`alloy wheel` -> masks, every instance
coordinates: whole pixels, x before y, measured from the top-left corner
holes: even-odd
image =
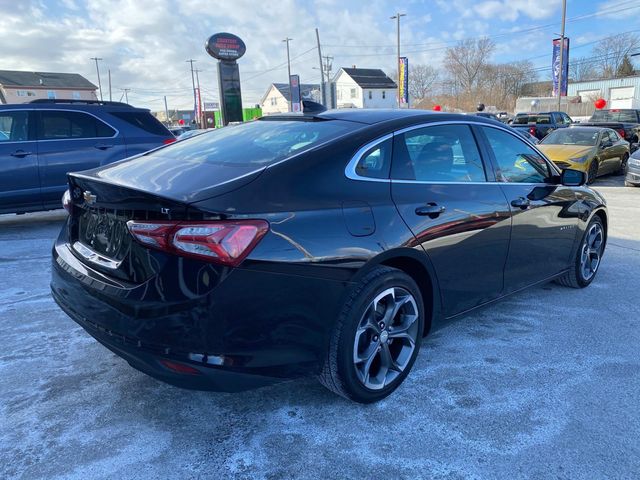
[[[419,333],[419,312],[416,301],[412,294],[402,287],[391,287],[377,295],[367,307],[359,323],[355,335],[353,353],[353,363],[359,380],[365,387],[374,390],[380,390],[392,382],[408,367],[415,348]]]
[[[602,254],[604,243],[604,236],[602,227],[599,223],[595,223],[589,228],[582,245],[580,267],[580,272],[584,280],[587,281],[591,279],[595,274],[598,268]]]

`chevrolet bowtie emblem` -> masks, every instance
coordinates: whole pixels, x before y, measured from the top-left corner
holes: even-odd
[[[90,191],[84,191],[83,196],[85,202],[90,205],[95,203],[97,199],[97,196],[92,194]]]

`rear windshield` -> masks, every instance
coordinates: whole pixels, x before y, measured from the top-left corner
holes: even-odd
[[[614,122],[637,123],[638,119],[635,110],[596,110],[591,118],[592,121],[609,122]]]
[[[523,116],[518,116],[514,119],[513,124],[551,124],[551,119],[549,115],[521,115]]]
[[[358,128],[359,124],[339,120],[319,121],[280,120],[274,121],[258,120],[242,124],[230,126],[210,131],[194,137],[184,142],[178,142],[160,150],[149,154],[189,162],[205,162],[217,164],[245,166],[250,165],[266,165],[282,160]]]
[[[148,112],[138,112],[135,111],[131,112],[108,112],[112,115],[128,123],[149,133],[156,135],[167,137],[171,136],[171,134],[166,127]]]
[[[583,130],[576,128],[563,128],[554,131],[549,134],[540,142],[541,144],[564,145],[595,146],[600,131],[591,129]]]

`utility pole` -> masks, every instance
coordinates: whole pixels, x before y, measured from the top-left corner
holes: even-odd
[[[558,78],[558,112],[561,108],[562,87],[564,68],[564,56],[565,34],[566,7],[566,0],[563,0],[562,21],[561,27],[560,44],[560,68]]]
[[[129,104],[128,97],[128,91],[132,91],[131,90],[130,88],[124,88],[123,90],[125,98],[125,102],[128,104]]]
[[[111,76],[111,72],[109,68],[108,72],[108,76],[109,92],[109,100],[111,103],[112,99],[112,93]]]
[[[198,73],[201,71],[196,69],[194,71],[196,75],[196,81],[198,94],[197,98],[198,106],[198,110],[199,114],[198,119],[198,124],[200,128],[203,128],[202,109],[202,93],[200,87],[199,81],[199,77]]]
[[[325,89],[325,93],[327,98],[327,103],[329,104],[328,108],[333,108],[332,97],[332,92],[333,90],[331,84],[331,76],[332,64],[333,56],[324,56],[322,57],[325,61],[324,66],[324,72],[326,73],[327,83],[327,89]]]
[[[317,46],[318,52],[321,77],[320,87],[321,93],[321,102],[326,108],[326,101],[325,86],[323,66],[322,59],[321,48],[318,28],[315,28],[317,42]]]
[[[168,113],[167,98],[165,94],[164,98],[165,114],[166,121],[166,125],[170,125],[169,115]]]
[[[398,104],[398,108],[401,108],[400,89],[400,83],[399,85],[400,79],[400,18],[407,15],[399,12],[393,16],[389,18],[397,20],[397,71],[398,93],[397,98]]]
[[[288,37],[283,40],[283,42],[286,42],[287,55],[288,77],[289,92],[288,111],[291,112],[292,108],[291,109],[292,104],[291,100],[292,96],[291,77],[290,59],[289,42],[294,39]]]
[[[101,87],[100,74],[99,70],[98,61],[104,60],[102,58],[96,57],[91,57],[90,59],[95,61],[99,86],[100,94],[100,100],[103,101],[103,92]]]
[[[190,59],[185,62],[190,63],[191,69],[192,84],[194,105],[194,119],[196,115],[196,96],[194,72],[193,63],[197,60]]]

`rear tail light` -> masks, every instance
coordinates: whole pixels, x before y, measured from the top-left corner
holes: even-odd
[[[529,133],[534,136],[535,136],[536,132],[536,128],[533,126],[529,128]]]
[[[62,205],[65,210],[70,214],[72,214],[73,204],[69,190],[67,189],[64,193],[62,197]]]
[[[160,360],[160,362],[163,366],[172,371],[176,373],[192,375],[199,375],[202,373],[195,368],[185,364],[164,359]]]
[[[616,131],[618,132],[618,134],[624,139],[626,135],[625,131],[624,129],[620,129]]]
[[[163,141],[164,146],[175,142],[178,140],[175,138],[168,138]]]
[[[131,220],[127,224],[129,231],[136,240],[145,246],[181,256],[192,257],[211,262],[231,266],[236,266],[242,262],[269,229],[268,221],[260,220],[216,221],[206,222],[140,222]]]

